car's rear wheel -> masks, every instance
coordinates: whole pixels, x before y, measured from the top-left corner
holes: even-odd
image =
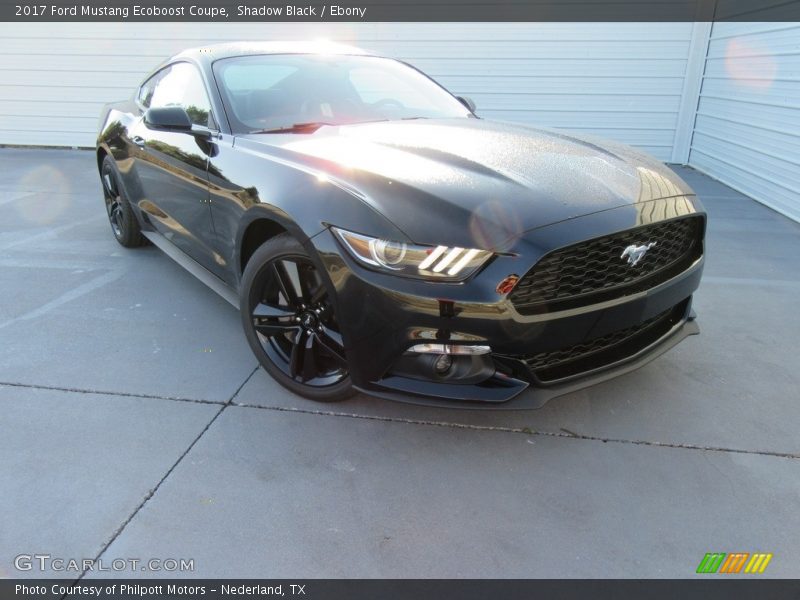
[[[119,177],[112,157],[106,156],[102,162],[101,171],[101,179],[108,218],[113,233],[118,242],[125,247],[137,247],[145,244],[145,239],[141,232],[140,226],[137,220],[120,184]]]
[[[287,234],[282,234],[265,243],[251,257],[243,273],[240,306],[244,329],[249,343],[265,370],[284,387],[296,393],[317,401],[329,402],[343,400],[353,394],[343,343],[328,290],[316,267],[301,244]]]

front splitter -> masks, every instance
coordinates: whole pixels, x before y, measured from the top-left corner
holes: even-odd
[[[690,317],[675,326],[663,336],[637,353],[616,362],[582,374],[563,382],[545,386],[534,386],[523,380],[506,377],[490,386],[447,384],[423,381],[402,377],[389,377],[365,386],[353,386],[359,391],[369,395],[400,402],[434,407],[476,410],[524,410],[540,408],[553,398],[574,392],[620,376],[642,367],[660,356],[689,336],[699,334],[699,327],[694,319]]]

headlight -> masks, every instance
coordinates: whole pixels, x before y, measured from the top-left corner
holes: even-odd
[[[332,227],[331,229],[355,259],[366,265],[404,276],[447,281],[461,281],[470,276],[492,256],[491,252],[483,250],[443,246],[420,246],[375,238]]]

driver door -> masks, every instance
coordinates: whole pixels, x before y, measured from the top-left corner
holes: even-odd
[[[130,129],[130,137],[136,147],[133,165],[143,193],[138,205],[148,216],[155,228],[180,249],[209,270],[215,271],[217,266],[212,246],[213,234],[209,200],[208,171],[209,155],[213,152],[214,144],[187,133],[154,130],[147,127],[142,119]],[[145,109],[168,106],[179,106],[185,109],[194,124],[216,129],[204,83],[196,67],[190,63],[178,62],[160,71],[143,86],[139,101]]]

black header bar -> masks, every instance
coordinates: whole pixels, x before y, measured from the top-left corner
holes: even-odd
[[[171,0],[1,0],[0,20],[33,22],[126,21],[267,22],[467,22],[473,21],[516,22],[716,21],[800,21],[800,0],[429,0],[362,0]]]
[[[570,600],[574,598],[597,600],[628,598],[699,600],[735,599],[740,600],[768,600],[797,599],[800,592],[800,580],[775,580],[713,575],[693,580],[314,580],[229,580],[153,579],[125,580],[100,579],[64,580],[0,580],[0,598],[7,600],[49,600],[87,598],[100,600],[209,600],[290,598],[294,600],[516,600],[549,599]]]

